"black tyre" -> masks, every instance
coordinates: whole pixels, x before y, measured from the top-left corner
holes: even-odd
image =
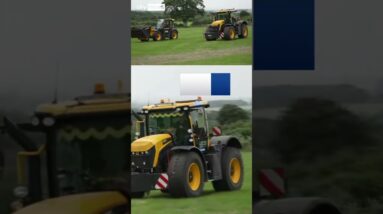
[[[154,32],[153,36],[153,40],[155,41],[159,41],[163,39],[163,37],[161,33],[159,32]]]
[[[145,198],[149,196],[150,192],[149,191],[147,192],[139,192],[131,193],[131,197],[134,198]]]
[[[243,183],[243,178],[244,174],[243,169],[243,163],[241,154],[239,149],[237,148],[232,147],[228,147],[224,149],[222,156],[222,179],[217,181],[213,181],[213,186],[216,191],[228,191],[237,190],[241,188]]]
[[[242,38],[247,38],[248,36],[248,28],[246,24],[243,24],[241,28],[241,34],[237,37]]]
[[[230,26],[226,27],[224,29],[224,37],[222,37],[226,40],[231,40],[235,39],[235,35],[236,35],[234,27]]]
[[[178,39],[178,31],[177,30],[173,30],[171,33],[169,38],[172,39]]]
[[[204,183],[204,170],[201,159],[197,153],[191,152],[180,152],[173,155],[170,161],[168,169],[169,181],[168,189],[171,196],[176,197],[193,197],[201,195],[203,191]]]

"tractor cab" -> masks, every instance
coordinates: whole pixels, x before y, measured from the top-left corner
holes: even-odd
[[[157,22],[156,28],[158,29],[162,29],[166,28],[173,29],[174,27],[174,20],[172,19],[159,19]]]
[[[143,115],[145,121],[142,133],[136,133],[141,136],[147,136],[159,134],[169,134],[173,140],[175,145],[186,145],[198,147],[202,152],[207,149],[209,137],[208,134],[208,126],[205,108],[210,107],[206,101],[198,100],[179,101],[173,102],[165,102],[163,99],[159,104],[144,106],[140,114]]]
[[[215,13],[214,14],[214,21],[218,21],[223,20],[225,24],[232,24],[236,22],[236,19],[232,14],[237,12],[238,11],[233,9],[229,9],[227,10],[221,10]]]
[[[94,95],[77,97],[71,101],[45,104],[38,106],[30,123],[16,125],[6,118],[4,120],[5,128],[8,134],[25,150],[18,153],[18,174],[19,186],[14,191],[20,193],[17,197],[26,205],[48,198],[80,193],[110,190],[120,190],[128,193],[130,166],[130,95],[121,93],[111,94],[105,94],[103,88],[98,85]],[[46,139],[42,142],[38,142],[26,132],[33,132],[42,134]],[[47,194],[42,189],[48,189]]]

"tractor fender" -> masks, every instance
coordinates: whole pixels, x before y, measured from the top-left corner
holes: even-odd
[[[242,146],[240,142],[236,137],[230,136],[216,136],[211,138],[211,146],[223,145],[221,146],[224,147],[234,147],[240,149],[242,149]]]
[[[253,209],[253,213],[260,214],[342,214],[335,205],[329,201],[325,199],[321,198],[310,198],[302,197],[300,198],[289,198],[274,200],[265,201],[261,201],[256,204]]]
[[[203,164],[203,170],[205,181],[208,181],[207,169],[205,157],[204,156],[200,150],[194,146],[175,146],[170,150],[170,154],[178,152],[193,152],[197,153],[200,157]]]

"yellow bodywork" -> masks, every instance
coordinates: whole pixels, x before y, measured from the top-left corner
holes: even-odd
[[[211,26],[215,27],[219,27],[223,25],[225,22],[224,20],[217,20],[213,22],[212,21]]]
[[[144,152],[148,151],[152,148],[155,147],[155,156],[154,160],[153,167],[156,167],[158,163],[159,156],[162,149],[166,147],[170,142],[171,144],[171,136],[168,134],[156,134],[158,135],[153,135],[144,137],[136,140],[131,144],[131,152],[135,153],[136,152]]]
[[[123,205],[128,203],[128,199],[120,193],[115,191],[109,191],[107,192],[100,192],[81,194],[71,195],[50,199],[45,200],[41,202],[33,204],[22,209],[14,213],[17,214],[30,214],[34,213],[43,214],[83,214],[96,214],[105,213],[116,207]]]

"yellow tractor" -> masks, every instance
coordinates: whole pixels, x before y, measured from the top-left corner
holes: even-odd
[[[233,16],[233,13],[236,13],[237,11],[233,9],[224,9],[214,13],[214,20],[207,28],[204,34],[206,40],[209,41],[220,39],[228,40],[232,40],[237,37],[242,39],[248,37],[248,23],[245,21],[240,19]]]
[[[30,123],[14,124],[8,118],[4,118],[4,130],[24,149],[17,154],[17,169],[19,186],[14,189],[16,200],[11,204],[12,210],[19,210],[15,213],[81,213],[85,214],[104,213],[130,213],[129,189],[130,185],[130,140],[131,122],[130,95],[122,93],[110,94],[105,94],[103,85],[98,84],[95,89],[95,94],[90,96],[81,96],[66,102],[43,104],[37,108]],[[36,138],[34,133],[40,133],[44,138]]]
[[[139,114],[141,118],[137,122],[137,130],[135,139],[131,146],[131,150],[132,154],[131,159],[131,189],[133,197],[144,197],[152,190],[160,190],[174,197],[192,197],[201,195],[205,182],[211,181],[216,191],[226,191],[237,190],[241,188],[243,181],[243,163],[240,150],[242,146],[237,138],[230,136],[222,136],[220,131],[217,127],[213,128],[213,132],[209,133],[208,127],[207,114],[205,109],[209,107],[209,103],[199,98],[195,100],[178,101],[174,102],[162,100],[160,103],[143,107]]]

